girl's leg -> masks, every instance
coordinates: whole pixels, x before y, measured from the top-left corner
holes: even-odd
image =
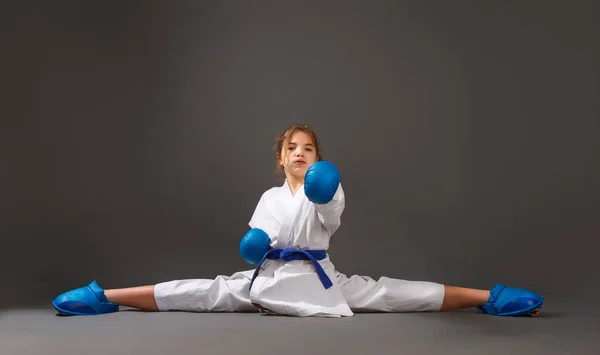
[[[485,308],[491,305],[494,310],[491,314],[496,313],[506,315],[526,315],[536,317],[540,315],[540,310],[543,303],[543,297],[527,290],[497,285],[493,290],[483,290],[452,286],[444,286],[445,291],[444,300],[440,310],[441,311],[475,307],[481,307],[480,311],[487,313],[491,310]],[[503,290],[507,290],[505,294]]]
[[[234,312],[257,311],[249,299],[249,286],[254,270],[248,270],[228,276],[220,275],[213,279],[198,279],[178,280],[143,286],[105,290],[95,281],[86,286],[68,291],[58,296],[53,300],[52,305],[60,314],[71,315],[87,315],[111,313],[118,311],[118,306],[125,306],[147,311],[179,311],[202,312]]]
[[[354,275],[350,277],[337,272],[337,281],[351,309],[356,312],[406,312],[429,311],[444,311],[484,306],[478,310],[488,314],[538,316],[544,298],[530,291],[497,285],[491,290],[485,290],[443,285],[438,283],[422,281],[411,281],[382,277],[377,280],[364,276]]]
[[[258,312],[257,308],[249,300],[249,287],[254,270],[247,270],[228,276],[220,275],[213,279],[197,279],[177,280],[160,283],[154,286],[152,292],[150,287],[137,290],[124,292],[124,301],[129,295],[133,296],[130,300],[141,306],[145,306],[151,309],[155,308],[161,311],[215,312]],[[153,305],[149,296],[153,295],[155,304]]]
[[[338,272],[337,275],[337,282],[349,306],[355,313],[366,312],[428,312],[438,311],[442,308],[445,298],[445,289],[444,285],[432,282],[422,281],[411,281],[382,277],[377,280],[367,276],[354,275],[350,277]]]
[[[443,311],[476,307],[480,306],[487,302],[490,296],[490,290],[483,290],[468,288],[444,285],[444,299],[440,311]]]
[[[108,301],[117,304],[117,305],[135,308],[146,311],[159,311],[158,307],[156,303],[154,293],[155,289],[155,285],[150,285],[146,286],[143,286],[127,288],[105,290],[104,293]]]

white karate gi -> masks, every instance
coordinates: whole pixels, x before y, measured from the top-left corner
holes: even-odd
[[[349,277],[337,271],[328,256],[319,262],[333,283],[332,287],[326,290],[309,260],[297,260],[285,262],[280,260],[265,260],[260,272],[249,291],[250,282],[255,270],[240,271],[230,276],[219,275],[214,279],[198,279],[178,280],[160,283],[155,286],[155,300],[160,311],[173,310],[199,312],[246,312],[257,311],[256,304],[271,313],[293,316],[319,316],[328,317],[351,316],[356,312],[393,312],[438,311],[442,305],[444,294],[444,286],[435,282],[402,280],[385,277],[375,280],[369,277],[354,275]],[[341,224],[341,216],[345,206],[345,195],[340,183],[332,202],[322,205],[315,204],[307,199],[302,186],[293,196],[286,180],[282,186],[269,189],[262,196],[249,223],[250,227],[263,229],[271,239],[271,247],[280,249],[292,247],[309,250],[328,250],[330,238]]]

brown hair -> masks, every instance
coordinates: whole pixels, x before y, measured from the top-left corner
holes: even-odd
[[[317,161],[321,161],[322,159],[321,151],[316,133],[307,125],[301,124],[293,124],[278,135],[276,139],[276,143],[274,148],[275,152],[276,164],[276,169],[277,175],[281,178],[285,178],[284,169],[279,165],[279,161],[281,158],[281,152],[283,148],[287,148],[292,135],[297,131],[301,131],[309,135],[311,138],[315,147]]]

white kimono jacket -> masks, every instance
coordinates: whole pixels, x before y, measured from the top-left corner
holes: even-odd
[[[332,287],[325,289],[311,261],[305,260],[284,261],[278,260],[265,260],[257,277],[254,282],[250,291],[250,301],[255,305],[278,314],[297,316],[352,316],[353,314],[336,281],[336,273],[333,265],[328,256],[319,262],[333,283]],[[341,224],[340,218],[345,206],[345,196],[340,183],[332,201],[324,205],[314,204],[305,196],[303,185],[293,196],[286,180],[282,186],[269,189],[262,196],[249,223],[251,228],[260,228],[268,234],[271,240],[271,247],[279,249],[288,248],[295,248],[307,250],[328,250],[329,240]]]

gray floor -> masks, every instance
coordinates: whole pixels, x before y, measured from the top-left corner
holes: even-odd
[[[297,318],[238,314],[149,313],[127,310],[114,314],[89,317],[60,317],[51,309],[9,310],[2,311],[0,322],[0,355],[41,354],[79,355],[138,354],[178,354],[283,354],[370,354],[500,354],[504,355],[527,354],[600,354],[599,310],[580,305],[576,306],[547,305],[542,316],[538,318],[504,318],[481,315],[471,310],[441,313],[384,314],[359,314],[354,317],[337,319]]]

